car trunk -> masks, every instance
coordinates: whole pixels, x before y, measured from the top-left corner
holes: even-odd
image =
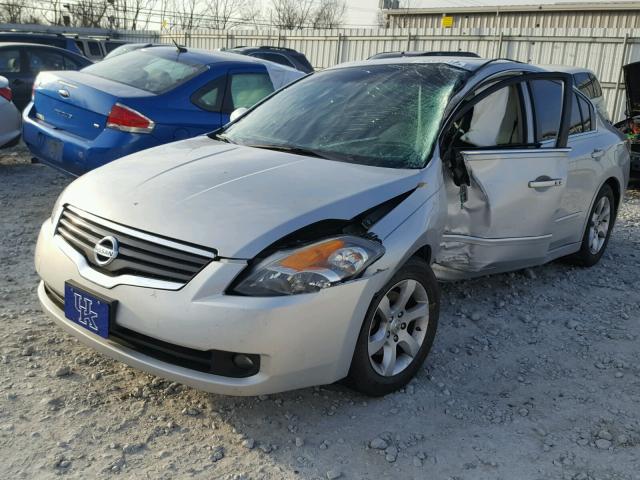
[[[116,102],[127,103],[127,99],[153,96],[153,94],[125,85],[81,72],[64,71],[43,74],[39,77],[34,92],[34,113],[37,118],[58,129],[63,130],[77,136],[91,140],[95,138],[104,130],[107,118],[111,109]]]
[[[625,86],[626,100],[625,120],[614,125],[627,137],[630,143],[631,150],[635,155],[640,155],[640,61],[623,66]]]

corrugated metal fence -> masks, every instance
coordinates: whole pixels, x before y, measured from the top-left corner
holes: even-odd
[[[230,30],[226,31],[198,30],[190,33],[180,32],[119,32],[119,37],[134,41],[148,41],[169,43],[173,40],[190,47],[209,49],[226,48],[244,45],[270,45],[293,48],[304,53],[316,68],[326,68],[345,61],[362,60],[378,52],[400,50],[426,50],[473,51],[484,57],[505,57],[528,63],[572,65],[592,69],[601,81],[608,109],[614,119],[621,119],[624,109],[624,93],[621,78],[621,65],[640,60],[640,29],[503,29],[499,32],[494,29],[438,29],[357,29],[288,31]]]

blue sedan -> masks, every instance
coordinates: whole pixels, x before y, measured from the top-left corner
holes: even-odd
[[[72,175],[79,175],[126,155],[155,146],[207,133],[229,122],[231,111],[240,108],[248,108],[276,90],[304,75],[299,71],[267,61],[230,53],[193,50],[182,47],[152,47],[128,53],[87,67],[80,71],[44,72],[36,79],[33,98],[23,113],[23,139],[36,159]]]

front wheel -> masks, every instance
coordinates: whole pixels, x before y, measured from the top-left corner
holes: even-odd
[[[347,380],[353,388],[368,395],[381,396],[401,388],[415,375],[431,349],[437,328],[440,302],[440,290],[435,276],[427,263],[416,258],[412,258],[404,265],[374,298],[368,311],[359,335]]]
[[[590,267],[598,263],[604,252],[608,243],[615,219],[615,207],[614,194],[610,186],[605,184],[598,193],[591,211],[583,238],[580,251],[568,258],[580,266]]]

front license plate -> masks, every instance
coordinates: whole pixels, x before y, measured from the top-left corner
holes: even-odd
[[[53,161],[59,162],[62,160],[63,148],[64,145],[62,141],[55,139],[56,138],[45,137],[44,144],[44,150],[45,156],[49,159]]]
[[[110,319],[115,306],[115,302],[80,288],[71,282],[65,282],[64,309],[65,317],[70,320],[93,333],[104,338],[108,338]]]

